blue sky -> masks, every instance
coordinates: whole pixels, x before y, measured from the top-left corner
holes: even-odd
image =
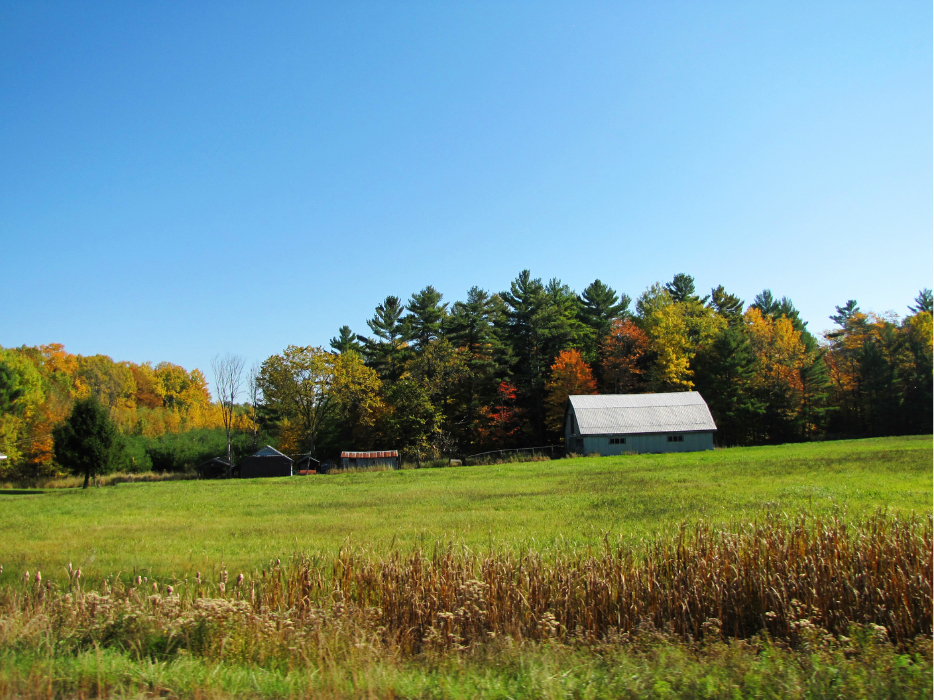
[[[748,301],[764,287],[791,298],[815,332],[827,328],[834,305],[855,297],[864,309],[903,312],[921,287],[932,286],[932,9],[930,3],[643,3],[443,2],[225,3],[3,3],[0,7],[0,234],[3,298],[0,346],[62,342],[71,352],[108,354],[118,360],[166,360],[208,370],[211,356],[230,350],[257,362],[291,344],[326,344],[343,323],[362,333],[374,307],[388,294],[406,297],[431,283],[453,302],[474,285],[501,292],[523,267],[543,278],[559,277],[579,292],[596,277],[634,298],[650,284],[688,271],[702,290],[721,284]]]

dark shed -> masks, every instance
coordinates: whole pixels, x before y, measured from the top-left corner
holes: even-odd
[[[315,459],[309,454],[304,454],[297,457],[294,463],[293,469],[302,475],[311,474],[317,474],[320,468],[320,461]]]
[[[231,464],[222,458],[216,457],[208,460],[198,465],[196,469],[201,479],[226,478],[230,476],[230,472]]]
[[[252,455],[241,460],[238,465],[241,478],[279,477],[284,476],[293,476],[293,461],[286,455],[268,445]]]

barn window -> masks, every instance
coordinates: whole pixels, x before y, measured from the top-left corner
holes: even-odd
[[[626,438],[624,437],[619,437],[615,438],[610,438],[609,443],[612,445],[622,444],[626,444]]]
[[[670,435],[666,438],[668,442],[683,442],[683,435]]]

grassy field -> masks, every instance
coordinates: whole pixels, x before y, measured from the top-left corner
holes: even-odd
[[[853,516],[884,508],[895,513],[932,512],[932,438],[928,436],[718,450],[704,453],[585,458],[532,463],[278,479],[123,484],[85,491],[62,489],[39,495],[0,495],[0,584],[29,570],[60,578],[68,561],[92,578],[123,571],[184,578],[199,570],[253,570],[300,551],[331,553],[346,544],[378,550],[453,540],[473,548],[527,546],[544,552],[598,544],[605,536],[637,539],[678,522],[705,518],[723,522],[752,520],[769,511],[822,513],[844,508]]]

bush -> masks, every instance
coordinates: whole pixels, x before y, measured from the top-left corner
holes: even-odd
[[[163,471],[172,472],[191,471],[199,464],[213,457],[226,457],[226,436],[223,429],[199,429],[181,433],[167,434],[154,438],[139,436],[125,436],[127,458],[122,467],[127,472]],[[235,461],[254,452],[250,435],[236,434],[232,436],[232,456]]]

